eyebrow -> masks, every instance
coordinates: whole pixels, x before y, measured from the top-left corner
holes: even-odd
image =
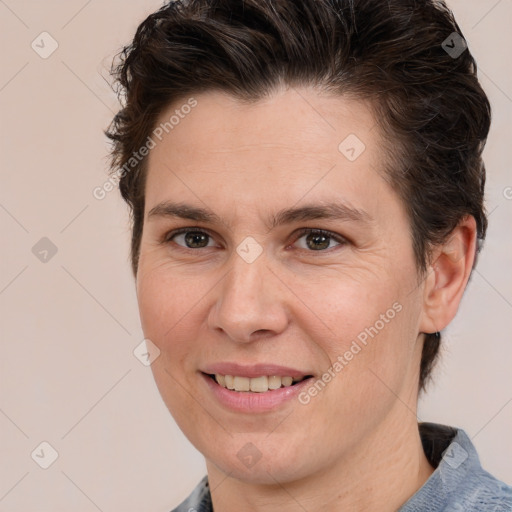
[[[325,202],[317,204],[309,204],[299,207],[288,208],[281,210],[268,219],[267,226],[270,230],[278,226],[288,224],[295,222],[319,219],[330,219],[342,221],[349,221],[364,224],[370,224],[374,219],[365,211],[340,202]],[[197,207],[189,204],[166,201],[157,205],[150,210],[147,215],[148,220],[155,217],[176,218],[180,218],[199,222],[217,224],[227,224],[216,214],[207,208]]]

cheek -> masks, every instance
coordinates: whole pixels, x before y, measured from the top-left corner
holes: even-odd
[[[343,450],[374,429],[387,415],[397,402],[397,397],[409,404],[410,392],[416,387],[418,361],[414,360],[415,323],[413,319],[417,314],[415,304],[406,303],[403,297],[393,303],[396,294],[384,295],[369,303],[355,299],[364,297],[354,293],[352,301],[339,306],[337,338],[323,347],[329,356],[331,363],[323,369],[325,373],[319,378],[327,384],[314,383],[302,397],[301,404],[305,404],[305,410],[314,411],[307,417],[310,424],[322,429],[325,437],[331,439],[331,447],[334,451]],[[342,440],[339,434],[341,430],[344,435]]]
[[[177,277],[177,273],[170,272],[161,267],[155,266],[148,270],[143,264],[139,268],[137,283],[137,297],[141,322],[145,338],[149,339],[160,349],[160,355],[154,361],[151,366],[154,379],[166,406],[185,431],[190,431],[190,424],[201,419],[190,394],[186,391],[190,386],[190,378],[196,370],[190,366],[190,354],[194,353],[193,340],[201,339],[194,327],[200,325],[197,316],[200,306],[200,298],[205,294],[195,286],[191,286],[192,278]]]
[[[159,343],[165,342],[166,334],[170,335],[175,328],[179,328],[180,323],[187,322],[188,315],[193,314],[194,306],[199,304],[201,299],[207,292],[207,286],[202,286],[200,281],[191,276],[185,276],[162,265],[154,265],[142,263],[137,279],[137,298],[142,324],[145,334],[153,334]]]
[[[358,278],[347,275],[326,280],[324,286],[308,287],[307,301],[313,311],[318,312],[316,316],[307,315],[311,321],[310,325],[303,324],[302,328],[310,333],[319,332],[318,337],[311,337],[319,351],[326,354],[324,371],[330,370],[336,377],[332,379],[342,395],[347,397],[345,404],[350,409],[361,400],[375,400],[391,394],[390,390],[398,390],[416,363],[413,359],[421,309],[417,293],[411,293],[415,285],[414,277],[397,269],[387,275],[382,272],[377,280],[374,274],[360,272]]]
[[[201,299],[208,290],[202,290],[192,278],[177,277],[177,273],[169,272],[157,268],[146,271],[142,266],[137,281],[137,298],[141,323],[145,338],[149,339],[160,349],[160,357],[156,359],[152,366],[156,381],[159,386],[161,381],[168,381],[169,377],[164,368],[181,382],[183,373],[190,370],[187,366],[187,355],[191,350],[192,340],[200,338],[197,331],[200,324],[197,316],[201,306]]]
[[[386,279],[384,274],[377,275],[371,272],[361,272],[328,273],[320,280],[316,279],[314,286],[309,282],[296,282],[294,288],[301,291],[297,294],[311,310],[307,315],[302,315],[303,319],[310,319],[311,323],[307,328],[310,332],[315,322],[316,330],[323,329],[325,336],[319,336],[315,341],[323,343],[331,356],[336,356],[348,350],[352,341],[358,339],[363,343],[374,335],[389,331],[396,318],[400,316],[396,309],[401,309],[400,305],[403,300],[403,294],[400,288],[405,288],[396,277],[392,279]],[[300,317],[298,310],[296,319]]]

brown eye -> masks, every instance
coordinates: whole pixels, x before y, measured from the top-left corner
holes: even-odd
[[[183,228],[183,229],[171,232],[165,238],[165,242],[173,241],[177,245],[186,249],[199,249],[209,247],[208,243],[212,237],[204,231],[191,229],[192,228]]]
[[[348,242],[343,237],[327,231],[316,229],[303,229],[298,235],[297,241],[305,236],[305,244],[300,248],[311,251],[323,251],[334,247],[329,247],[333,241],[337,243],[337,245],[344,245]]]

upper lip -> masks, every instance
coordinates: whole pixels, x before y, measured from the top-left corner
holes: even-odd
[[[252,378],[263,376],[287,376],[295,378],[300,378],[313,374],[310,372],[301,370],[294,368],[268,363],[263,363],[247,365],[243,365],[232,362],[221,362],[209,365],[208,365],[201,369],[202,372],[208,374],[214,374],[238,376]]]

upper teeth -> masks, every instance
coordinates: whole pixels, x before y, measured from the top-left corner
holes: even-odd
[[[231,390],[240,391],[264,392],[280,388],[281,386],[285,387],[290,386],[295,382],[302,380],[301,378],[296,379],[286,376],[282,377],[278,376],[263,376],[252,378],[237,376],[215,374],[215,379],[219,385]]]

